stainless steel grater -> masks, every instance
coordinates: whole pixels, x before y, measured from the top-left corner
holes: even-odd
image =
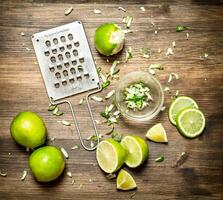
[[[95,146],[90,148],[85,145],[77,122],[76,116],[71,103],[64,98],[95,89],[86,95],[86,102],[96,135],[98,136],[98,132],[96,126],[88,99],[90,95],[101,91],[101,88],[97,71],[88,43],[82,23],[78,21],[72,23],[61,26],[37,33],[32,35],[32,41],[45,85],[51,104],[55,105],[67,103],[70,107],[75,126],[82,145],[86,150],[94,150],[97,146]]]

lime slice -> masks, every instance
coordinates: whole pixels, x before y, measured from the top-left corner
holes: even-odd
[[[137,187],[137,186],[132,176],[126,171],[122,169],[122,171],[121,169],[117,177],[117,189],[124,190],[131,190]]]
[[[99,143],[99,144],[96,151],[96,157],[99,165],[101,169],[107,173],[113,173],[119,169],[124,163],[126,153],[124,148],[122,147],[120,143],[117,142],[113,139],[109,138]]]
[[[205,118],[203,113],[199,110],[193,108],[189,108],[182,111],[178,114],[176,119],[177,127],[182,134],[187,137],[192,138],[199,136],[203,131],[205,127]]]
[[[166,143],[168,142],[166,132],[164,128],[161,123],[159,123],[151,127],[148,131],[146,135],[146,139],[147,138],[150,140],[155,142]]]
[[[135,168],[139,166],[146,160],[148,156],[149,150],[148,146],[145,140],[138,136],[133,135],[129,135],[127,136],[126,136],[122,139],[121,144],[126,150],[127,154],[126,156],[125,163],[128,167],[133,168]]]
[[[182,110],[186,108],[197,108],[198,110],[198,106],[197,104],[192,98],[185,96],[180,96],[174,100],[171,104],[170,108],[169,109],[169,118],[172,124],[176,125],[176,117],[178,113]]]

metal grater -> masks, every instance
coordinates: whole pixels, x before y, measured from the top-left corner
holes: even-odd
[[[101,88],[97,71],[88,43],[82,23],[78,21],[37,33],[32,35],[32,41],[36,55],[40,68],[50,102],[54,105],[65,103],[69,104],[73,118],[82,146],[87,150],[94,150],[97,145],[90,148],[85,145],[83,141],[72,104],[64,98],[94,89],[96,90],[86,95],[86,102],[96,135],[98,136],[98,133],[88,99],[90,95],[101,91]]]

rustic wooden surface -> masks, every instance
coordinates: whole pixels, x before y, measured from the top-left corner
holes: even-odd
[[[180,2],[182,1],[117,1],[113,0],[109,1],[76,1],[67,0],[61,1],[30,1],[9,0],[0,2],[0,142],[0,170],[8,173],[7,177],[0,177],[0,199],[99,199],[150,199],[154,200],[175,199],[195,199],[210,200],[223,198],[223,148],[222,124],[223,70],[223,6],[222,1],[203,1],[195,0]],[[126,122],[122,118],[115,129],[124,134],[133,133],[144,137],[146,130],[156,123],[161,122],[166,129],[169,141],[168,145],[149,142],[150,150],[149,160],[138,170],[128,170],[134,177],[138,186],[138,190],[127,192],[116,191],[116,185],[115,180],[107,180],[97,165],[94,152],[88,152],[82,149],[71,150],[72,145],[79,144],[76,132],[73,128],[65,127],[56,122],[61,119],[72,120],[67,106],[60,107],[66,114],[61,117],[52,116],[47,110],[48,106],[48,100],[41,75],[37,64],[30,38],[33,33],[78,20],[84,23],[94,57],[98,65],[106,72],[111,64],[106,62],[106,58],[99,55],[93,47],[93,35],[97,26],[105,22],[115,22],[123,27],[122,17],[126,15],[132,15],[134,19],[132,26],[133,33],[127,34],[125,49],[132,45],[134,57],[125,65],[120,65],[120,76],[132,71],[139,70],[146,71],[150,63],[162,63],[165,70],[157,72],[156,76],[166,87],[169,73],[174,72],[179,73],[180,79],[169,84],[172,94],[165,94],[165,104],[168,108],[171,101],[171,97],[178,89],[181,94],[190,96],[198,102],[207,119],[207,126],[203,135],[196,139],[190,140],[183,138],[169,122],[166,111],[160,113],[156,119],[144,124],[135,124]],[[47,143],[65,147],[69,153],[70,157],[67,161],[66,170],[72,172],[75,183],[71,185],[72,179],[65,174],[55,183],[41,184],[36,182],[29,171],[25,181],[21,181],[20,178],[24,169],[28,170],[27,159],[29,155],[24,149],[15,144],[10,135],[9,126],[12,119],[17,113],[25,110],[32,110],[42,116],[47,126],[49,138],[56,137],[55,141]],[[71,98],[77,112],[81,127],[86,137],[92,133],[92,129],[88,125],[89,120],[84,106],[77,106],[78,102],[82,95]],[[92,102],[96,119],[100,119],[99,112],[111,102],[107,101],[102,103]],[[188,159],[180,167],[174,168],[172,166],[183,151],[188,153]],[[139,52],[141,47],[150,48],[153,52],[150,59],[142,59]],[[168,58],[165,54],[166,49],[171,46],[173,41],[177,42],[173,55]],[[190,27],[188,31],[179,33],[174,32],[177,24],[182,24]],[[165,155],[165,161],[161,163],[155,163],[154,159],[160,155]],[[75,8],[69,16],[64,16],[64,11],[71,6]],[[105,133],[109,129],[104,125],[98,125],[101,134]],[[102,15],[97,15],[92,11],[96,8],[102,10]],[[199,59],[205,52],[210,56],[204,60]],[[118,5],[126,8],[127,12],[118,10]],[[115,80],[109,89],[103,92],[103,94],[115,87]],[[110,60],[124,56],[124,52]],[[146,11],[142,12],[139,6],[144,6]],[[162,53],[157,53],[158,48],[162,49]],[[155,30],[159,31],[157,35],[153,34]],[[20,36],[21,32],[25,32],[25,36]],[[186,32],[190,35],[187,41]],[[155,22],[155,27],[150,23]]]

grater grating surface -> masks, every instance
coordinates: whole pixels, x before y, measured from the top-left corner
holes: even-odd
[[[34,48],[46,88],[49,98],[56,100],[62,99],[76,94],[94,89],[99,88],[99,79],[95,65],[88,43],[82,23],[79,21],[61,26],[37,33],[32,36],[32,40]]]

